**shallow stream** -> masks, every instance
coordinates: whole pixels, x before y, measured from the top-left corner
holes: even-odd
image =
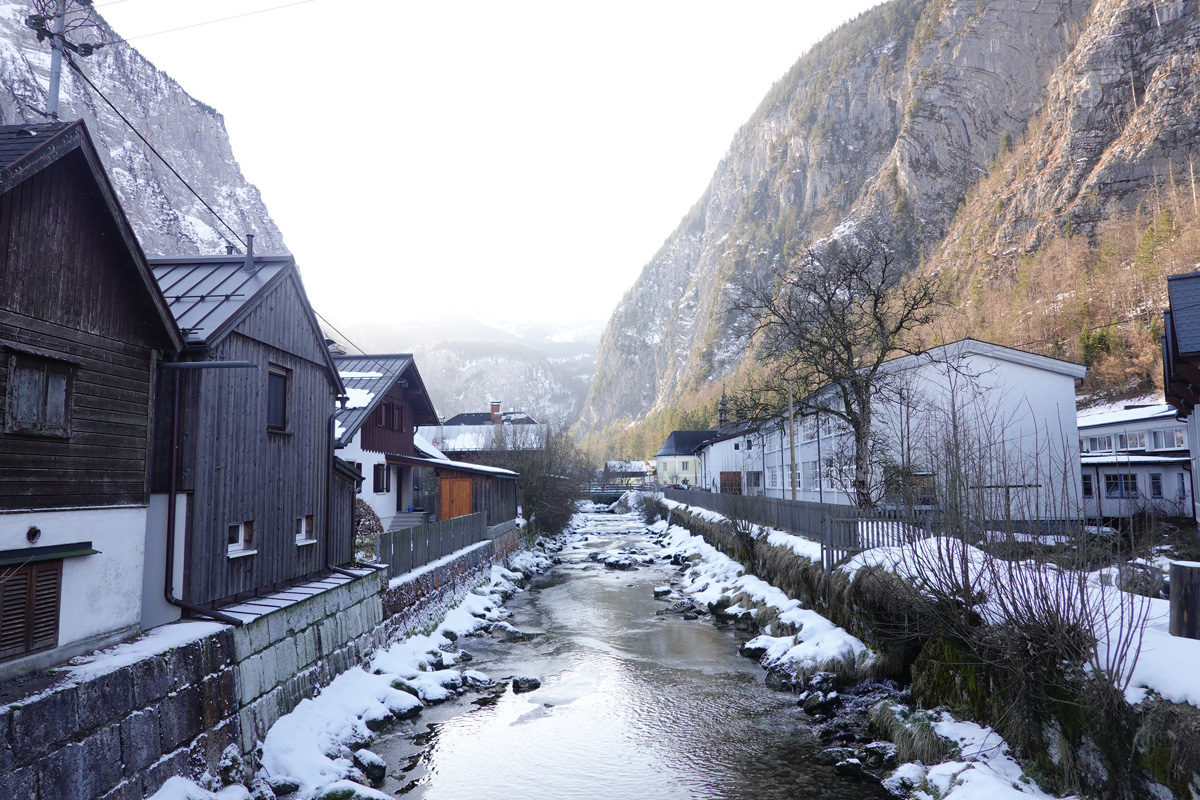
[[[724,798],[802,798],[816,800],[888,797],[878,786],[841,780],[830,767],[814,764],[812,755],[823,748],[791,694],[765,688],[763,669],[736,653],[743,634],[716,628],[708,618],[688,621],[675,614],[655,615],[671,602],[653,597],[653,588],[668,583],[676,569],[665,563],[629,571],[614,571],[587,559],[592,550],[610,553],[637,546],[654,555],[660,549],[641,534],[643,526],[635,517],[588,514],[587,540],[567,546],[560,555],[564,562],[509,601],[513,625],[537,636],[528,641],[500,642],[487,637],[463,639],[458,643],[475,657],[470,666],[498,680],[512,676],[534,676],[543,684],[535,691],[516,695],[510,688],[497,697],[469,695],[425,711],[412,728],[403,729],[372,747],[390,764],[384,790],[398,797],[434,800],[641,798],[668,800]]]

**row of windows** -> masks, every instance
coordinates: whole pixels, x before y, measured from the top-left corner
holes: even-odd
[[[1123,433],[1115,435],[1107,434],[1080,438],[1080,447],[1083,452],[1101,452],[1108,451],[1119,450],[1142,450],[1183,449],[1187,447],[1184,427],[1167,428],[1148,432],[1144,431]]]
[[[1109,499],[1136,499],[1140,497],[1138,475],[1126,473],[1107,473],[1102,476],[1104,483],[1104,496]],[[1162,473],[1149,473],[1150,497],[1154,499],[1164,499],[1164,482]],[[1085,498],[1095,498],[1096,488],[1093,475],[1084,473],[1082,477],[1082,491]],[[1186,497],[1185,474],[1177,473],[1176,497],[1180,499]]]
[[[235,556],[251,555],[257,552],[255,548],[255,524],[253,519],[228,525],[227,549],[228,555]],[[300,545],[315,542],[316,538],[315,520],[314,515],[308,514],[297,518],[295,523],[294,534],[296,544]]]
[[[799,489],[814,491],[818,490],[818,482],[819,472],[823,472],[822,479],[824,483],[823,488],[833,490],[838,488],[838,470],[832,459],[826,459],[824,471],[818,471],[818,462],[815,460],[802,463],[797,484]],[[785,488],[790,488],[792,479],[790,467],[778,467],[770,466],[767,471],[767,488],[779,488],[781,484]],[[852,478],[842,475],[846,485],[852,484]]]

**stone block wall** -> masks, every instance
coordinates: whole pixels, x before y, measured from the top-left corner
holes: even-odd
[[[36,800],[127,800],[151,794],[171,775],[191,773],[217,763],[224,748],[239,741],[232,632],[227,629],[85,681],[57,687],[0,710],[0,797]]]
[[[385,641],[381,592],[383,581],[382,572],[374,573],[263,616],[232,631],[241,751],[254,763],[257,747],[273,724],[343,672],[366,661]]]
[[[67,679],[46,691],[0,709],[0,800],[137,800],[155,793],[169,777],[215,774],[224,750],[235,744],[252,771],[257,766],[259,745],[272,725],[343,672],[364,662],[391,638],[406,635],[429,624],[486,578],[491,566],[520,546],[520,531],[513,531],[467,551],[454,560],[388,589],[384,573],[376,571],[258,617],[239,628],[230,627],[86,680]]]

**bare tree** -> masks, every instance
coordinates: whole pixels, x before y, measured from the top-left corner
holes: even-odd
[[[775,400],[786,394],[786,386],[794,387],[798,412],[833,416],[847,427],[853,444],[853,493],[858,507],[871,505],[872,401],[886,389],[888,373],[882,367],[890,359],[908,352],[907,333],[931,321],[948,301],[938,279],[914,272],[906,274],[886,235],[873,228],[861,228],[850,234],[811,245],[799,258],[769,280],[749,285],[731,307],[746,319],[750,334],[758,339],[761,355],[770,365]]]

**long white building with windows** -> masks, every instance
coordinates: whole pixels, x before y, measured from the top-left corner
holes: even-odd
[[[1146,512],[1163,515],[1192,517],[1194,513],[1190,447],[1186,424],[1176,418],[1177,410],[1166,404],[1132,406],[1099,414],[1082,415],[1078,418],[1081,458],[1081,488],[1088,517],[1110,518]]]

